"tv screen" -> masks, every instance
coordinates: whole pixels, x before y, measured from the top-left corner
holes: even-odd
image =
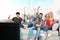
[[[19,24],[18,23],[0,23],[0,40],[20,40],[19,34],[20,36],[20,32],[19,29],[20,31]]]

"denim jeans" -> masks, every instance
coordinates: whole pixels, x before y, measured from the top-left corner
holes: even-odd
[[[43,30],[47,32],[49,30],[51,30],[51,27],[49,26],[42,26]]]
[[[31,27],[31,29],[29,31],[29,37],[32,38],[33,34],[33,30],[36,30],[36,37],[37,39],[40,35],[40,28],[35,27]]]
[[[28,23],[28,28],[30,28],[34,25],[32,23]]]
[[[23,24],[20,24],[20,28],[24,28]]]
[[[26,25],[28,25],[28,28],[30,28],[34,25],[31,23]],[[24,28],[23,24],[20,24],[20,27],[23,28]]]

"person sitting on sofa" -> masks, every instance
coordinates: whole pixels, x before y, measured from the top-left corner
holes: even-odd
[[[29,33],[30,40],[32,40],[33,30],[34,30],[38,31],[36,33],[36,40],[38,40],[38,38],[40,35],[40,29],[43,24],[43,19],[42,21],[43,14],[41,13],[39,14],[39,18],[36,22],[34,26],[33,24],[33,27],[30,28]]]
[[[45,30],[44,34],[46,35],[48,35],[48,37],[52,36],[51,35],[50,33],[49,36],[47,31],[50,30],[51,30],[52,27],[54,23],[53,13],[51,12],[50,12],[46,14],[45,17],[45,25],[43,27],[44,32]]]
[[[16,23],[20,23],[21,25],[22,18],[20,17],[20,13],[18,12],[16,12],[16,17],[13,17],[11,20],[9,15],[8,20],[9,22],[13,22],[12,21]]]
[[[27,24],[29,28],[33,26],[33,22],[31,14],[27,14],[29,15],[26,15],[24,20],[25,22],[25,24]]]

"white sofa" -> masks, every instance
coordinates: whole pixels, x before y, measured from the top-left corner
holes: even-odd
[[[52,34],[51,37],[47,38],[45,37],[47,36],[43,36],[41,35],[44,31],[42,30],[41,29],[41,34],[40,34],[41,36],[40,40],[46,40],[44,39],[49,40],[59,40],[58,31],[57,32],[58,25],[56,24],[58,23],[54,24],[52,30],[50,30],[47,32]],[[22,37],[21,35],[22,39],[23,40],[29,40],[29,29],[31,28],[28,28],[28,30],[24,30],[22,27],[21,29]],[[33,33],[33,40],[35,39],[36,30],[34,30]]]
[[[22,32],[21,38],[24,40],[29,40],[29,29],[27,30],[25,30],[21,28],[21,34]],[[47,38],[49,40],[52,39],[50,40],[55,39],[59,40],[58,33],[58,31],[53,31],[49,30],[49,34],[50,33],[53,35],[49,38]],[[33,40],[35,39],[36,30],[34,30],[33,33]],[[42,34],[41,37],[43,37],[39,40],[45,40],[46,39],[46,36],[42,36]],[[41,34],[43,33],[43,30],[41,30]]]

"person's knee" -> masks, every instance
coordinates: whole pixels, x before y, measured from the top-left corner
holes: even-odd
[[[30,31],[33,31],[33,27],[32,28],[31,26]]]
[[[37,30],[40,30],[40,28],[37,28]]]

